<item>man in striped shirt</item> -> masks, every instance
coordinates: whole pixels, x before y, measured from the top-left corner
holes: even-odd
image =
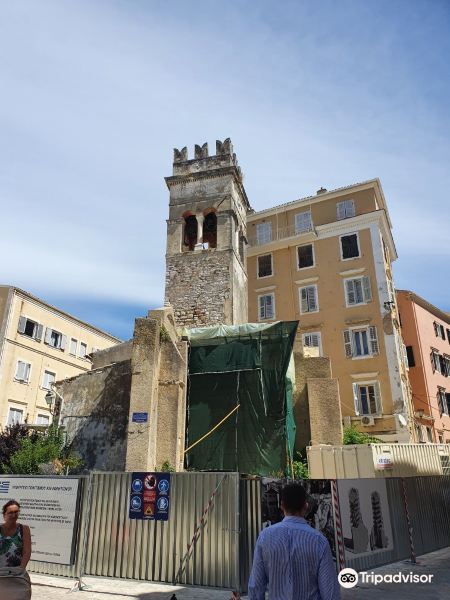
[[[288,484],[281,490],[281,507],[285,516],[281,522],[271,526],[261,532],[256,544],[251,575],[249,582],[249,600],[264,600],[267,588],[269,600],[340,600],[340,592],[336,569],[328,542],[322,534],[310,526],[304,518],[308,508],[305,489],[300,484]]]

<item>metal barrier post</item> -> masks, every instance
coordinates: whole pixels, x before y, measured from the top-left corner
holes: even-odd
[[[82,507],[86,512],[86,516],[84,520],[83,539],[82,551],[79,574],[76,579],[78,579],[70,591],[71,592],[83,591],[84,590],[89,589],[90,586],[84,585],[82,579],[85,572],[85,566],[87,551],[87,546],[91,517],[92,482],[93,478],[92,473],[90,471],[88,481],[88,491],[86,501],[86,507]]]

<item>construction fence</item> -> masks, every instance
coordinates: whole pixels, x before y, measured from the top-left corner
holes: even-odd
[[[131,473],[95,473],[83,479],[75,564],[68,566],[32,561],[29,568],[33,572],[81,579],[84,575],[121,578],[224,588],[242,593],[246,591],[256,539],[262,528],[282,519],[279,509],[279,492],[286,480],[263,478],[245,478],[236,473],[200,473],[187,472],[171,474],[171,503],[169,520],[155,521],[129,519]],[[450,475],[413,478],[317,480],[304,480],[310,509],[306,517],[309,523],[320,530],[328,538],[338,571],[345,566],[363,570],[426,553],[450,545]]]

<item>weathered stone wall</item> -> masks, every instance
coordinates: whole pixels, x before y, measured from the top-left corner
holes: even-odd
[[[177,470],[182,470],[185,433],[187,363],[187,343],[178,340],[175,329],[172,309],[166,308],[151,311],[148,318],[136,319],[132,350],[131,369],[132,375],[128,425],[128,437],[126,467],[128,471],[160,469],[163,463],[167,461]],[[143,423],[132,422],[132,412],[148,412],[148,421]]]
[[[230,274],[230,251],[205,251],[168,257],[166,261],[166,301],[173,307],[175,319],[178,326],[188,326],[192,327],[232,322],[232,315],[231,290],[232,280]]]
[[[302,451],[307,445],[323,443],[328,444],[342,444],[342,419],[340,405],[338,382],[332,378],[330,358],[320,357],[315,358],[305,357],[298,351],[294,351],[296,386],[293,398],[293,410],[297,427],[295,447],[296,451]]]
[[[92,368],[95,369],[104,367],[113,363],[120,362],[131,359],[132,340],[121,343],[106,349],[97,351],[92,354]]]
[[[131,380],[130,361],[123,361],[100,368],[63,381],[57,387],[59,393],[64,399],[60,421],[66,428],[68,441],[71,449],[80,455],[83,461],[83,468],[89,470],[120,471],[125,469],[127,430]]]

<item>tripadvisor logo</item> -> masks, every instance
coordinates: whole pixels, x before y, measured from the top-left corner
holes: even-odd
[[[354,569],[350,568],[346,568],[341,570],[338,576],[338,580],[340,585],[344,588],[352,588],[356,586],[358,582],[358,573]]]
[[[435,574],[418,574],[411,571],[407,573],[402,572],[383,574],[372,572],[357,572],[351,568],[346,568],[341,570],[338,576],[339,584],[344,588],[354,588],[359,583],[367,583],[375,585],[375,586],[381,583],[397,583],[401,584],[406,583],[418,583],[420,584],[431,583]]]

